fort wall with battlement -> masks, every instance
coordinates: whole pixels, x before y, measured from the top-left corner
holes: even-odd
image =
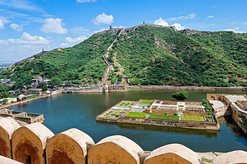
[[[150,152],[144,151],[138,144],[126,137],[119,135],[110,136],[103,139],[96,144],[91,137],[85,133],[75,128],[70,129],[56,135],[53,134],[47,127],[40,123],[29,124],[21,127],[16,121],[11,118],[0,118],[0,164],[18,164],[22,163],[29,164],[55,164],[59,163],[68,164],[93,164],[97,163],[102,164],[110,163],[115,164],[119,163],[124,164],[184,164],[205,164],[205,159],[202,155],[202,153],[197,153],[185,146],[176,143],[162,146]],[[247,152],[238,150],[226,153],[212,153],[206,163],[218,164],[237,163],[247,164]]]

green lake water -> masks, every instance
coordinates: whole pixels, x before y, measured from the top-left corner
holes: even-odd
[[[69,129],[70,128],[78,128],[91,136],[96,143],[107,136],[116,135],[122,135],[131,139],[141,146],[144,150],[151,151],[163,145],[174,143],[180,143],[190,148],[195,151],[202,152],[214,151],[221,152],[226,152],[234,150],[243,150],[247,151],[247,137],[235,124],[230,117],[225,119],[226,118],[220,118],[221,126],[221,131],[194,130],[177,128],[173,128],[149,126],[125,124],[104,123],[95,121],[96,116],[122,100],[156,99],[172,99],[171,94],[173,92],[155,91],[137,91],[135,92],[120,92],[101,94],[102,93],[72,94],[64,94],[56,95],[46,99],[42,99],[20,106],[12,107],[13,110],[44,114],[46,120],[44,124],[52,131],[56,134]],[[206,98],[206,92],[189,92],[189,100],[201,101],[201,99]],[[223,93],[246,94],[246,92],[219,92]]]

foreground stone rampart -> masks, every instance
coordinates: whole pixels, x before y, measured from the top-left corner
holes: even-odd
[[[33,123],[35,124],[30,124],[26,126],[21,127],[14,132],[12,138],[12,149],[13,159],[23,163],[38,164],[45,164],[45,153],[44,151],[46,146],[47,140],[51,138],[51,137],[55,135],[46,127],[43,124],[39,123]]]
[[[207,160],[207,162],[190,149],[180,144],[170,144],[156,149],[151,152],[144,152],[140,146],[133,141],[123,136],[117,135],[107,137],[95,144],[91,137],[85,133],[77,129],[70,129],[64,132],[55,135],[46,127],[42,124],[36,123],[21,127],[12,119],[7,118],[1,119],[0,117],[0,141],[4,140],[5,142],[0,142],[0,164],[20,164],[19,162],[27,164],[86,164],[84,163],[93,164],[105,164],[109,163],[116,164],[114,163],[125,164],[167,164],[203,164],[207,163],[216,164],[247,164],[247,152],[238,150],[231,152],[222,154]],[[10,143],[10,150],[12,147],[13,160],[3,157],[4,156],[9,157],[9,153],[3,153],[6,142]]]
[[[73,128],[61,133],[56,135],[49,140],[46,147],[46,158],[47,164],[58,164],[62,163],[71,164],[85,164],[86,162],[86,158],[88,149],[92,147],[94,144],[94,142],[90,136],[89,136],[85,133],[77,129]]]

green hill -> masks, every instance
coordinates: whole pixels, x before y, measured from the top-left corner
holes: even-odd
[[[114,66],[114,70],[109,73],[108,79],[112,82],[120,81],[122,77],[128,77],[130,80],[130,84],[149,84],[172,85],[176,84],[189,85],[216,86],[224,86],[247,85],[247,34],[238,34],[231,32],[208,32],[189,30],[177,31],[169,28],[157,27],[148,25],[123,30],[119,38],[118,35],[121,29],[114,29],[101,33],[96,34],[84,41],[70,48],[58,49],[53,50],[41,56],[36,56],[30,61],[25,61],[15,65],[9,71],[4,71],[0,74],[0,78],[10,78],[14,80],[20,79],[25,83],[29,83],[31,79],[38,76],[42,76],[50,78],[57,77],[63,80],[81,81],[84,83],[95,83],[101,80],[107,66],[102,58],[107,49],[117,37],[117,40],[109,52],[108,61]]]

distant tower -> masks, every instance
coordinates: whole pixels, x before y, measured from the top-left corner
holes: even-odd
[[[112,29],[112,26],[110,26],[110,29]]]
[[[42,47],[42,52],[44,52],[44,49]]]
[[[143,24],[145,24],[145,21],[143,21]]]

